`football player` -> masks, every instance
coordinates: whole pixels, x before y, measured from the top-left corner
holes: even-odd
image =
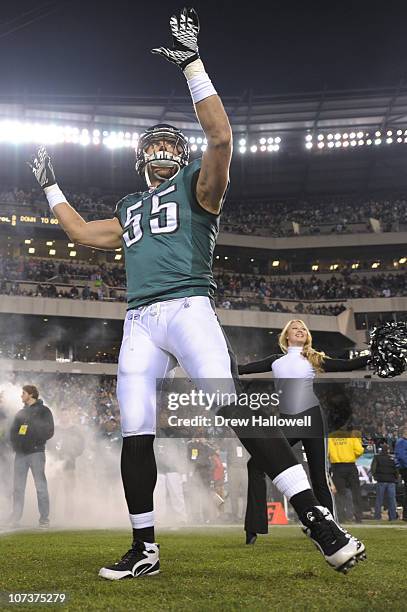
[[[49,155],[42,147],[32,162],[31,167],[62,227],[73,242],[104,249],[123,248],[127,275],[128,305],[118,366],[117,392],[120,408],[123,439],[121,471],[133,534],[133,544],[121,560],[100,570],[99,576],[112,580],[157,574],[159,570],[159,549],[154,532],[153,491],[156,480],[156,466],[153,448],[156,419],[156,380],[169,376],[178,362],[193,381],[207,392],[215,379],[224,379],[227,392],[234,392],[231,354],[214,310],[212,300],[215,288],[212,272],[212,260],[219,227],[219,217],[229,183],[229,169],[232,152],[232,133],[226,112],[200,58],[198,50],[199,20],[194,9],[184,9],[169,21],[174,46],[157,48],[152,51],[180,67],[187,80],[197,117],[207,138],[207,147],[202,157],[190,163],[188,142],[182,132],[173,126],[162,124],[151,127],[140,138],[136,154],[136,170],[146,178],[148,189],[144,192],[128,195],[119,202],[113,219],[87,222],[68,204],[56,181]],[[336,524],[328,510],[318,506],[303,468],[299,466],[283,434],[271,441],[245,438],[243,444],[291,503],[303,522],[304,528],[334,569],[344,570],[355,563],[359,550],[354,540]]]

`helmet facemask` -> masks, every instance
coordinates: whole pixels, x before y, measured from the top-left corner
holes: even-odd
[[[144,174],[147,183],[150,188],[153,179],[163,182],[172,178],[178,173],[180,169],[188,164],[189,158],[189,148],[187,140],[183,134],[177,129],[171,126],[163,125],[158,125],[152,127],[141,136],[136,152],[137,157],[136,164],[136,169],[139,174]],[[171,177],[164,178],[154,170],[154,166],[159,167],[174,168],[175,171]],[[164,143],[164,147],[159,150],[153,150],[150,154],[145,151],[150,145],[159,144]],[[166,150],[166,143],[171,143],[172,147],[172,151]]]

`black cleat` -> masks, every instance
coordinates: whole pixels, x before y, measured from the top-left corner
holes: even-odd
[[[316,506],[311,508],[302,515],[301,522],[303,525],[303,532],[311,539],[322,554],[329,565],[336,570],[345,574],[360,561],[366,559],[365,547],[363,543],[353,537],[336,523],[328,509],[321,506]]]
[[[132,548],[125,553],[121,560],[112,565],[101,568],[99,572],[99,576],[109,580],[119,580],[127,578],[134,578],[144,576],[158,575],[160,566],[159,561],[159,545],[155,543],[147,543],[140,541],[133,542]]]

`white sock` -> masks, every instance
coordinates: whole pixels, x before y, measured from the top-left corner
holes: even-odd
[[[129,514],[130,521],[133,529],[140,529],[154,526],[154,511],[138,514]]]
[[[299,464],[286,469],[273,479],[273,483],[282,494],[286,496],[288,500],[295,495],[311,488],[307,475],[303,467]]]

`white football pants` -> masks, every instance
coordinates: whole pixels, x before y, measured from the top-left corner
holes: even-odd
[[[117,393],[120,408],[122,435],[127,436],[150,434],[155,434],[156,426],[156,380],[173,376],[177,361],[187,375],[203,392],[214,392],[214,380],[222,379],[222,393],[235,393],[235,388],[231,371],[231,361],[224,334],[208,297],[194,296],[155,303],[148,306],[127,311],[118,366]]]

